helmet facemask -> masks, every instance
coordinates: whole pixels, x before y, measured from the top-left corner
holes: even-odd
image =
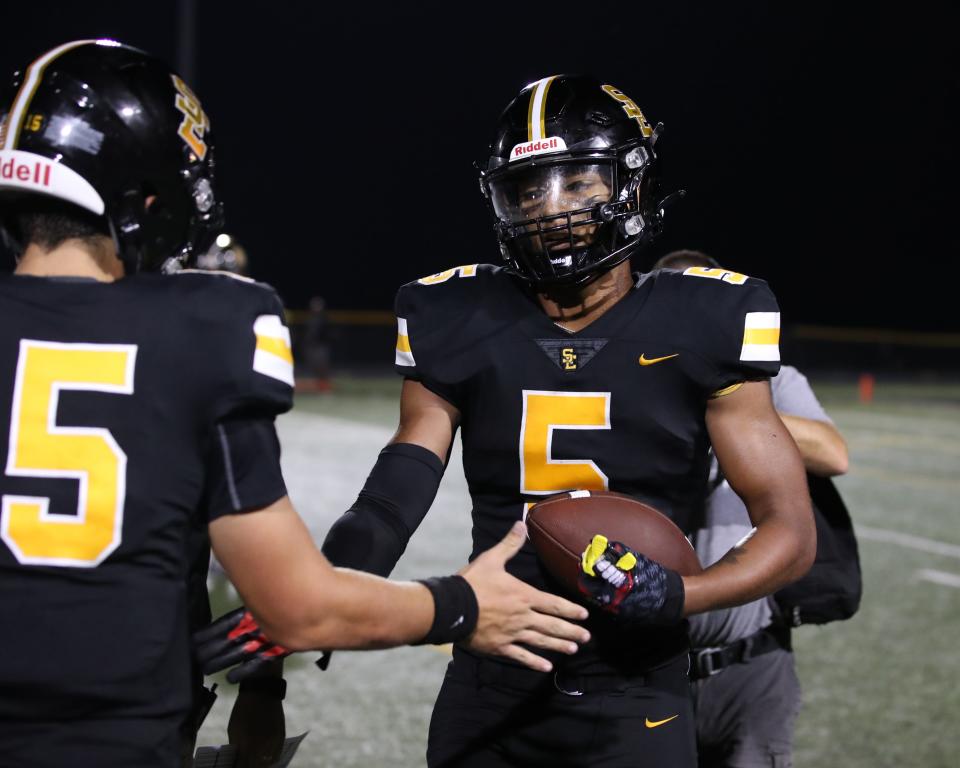
[[[645,239],[642,235],[647,226],[642,212],[647,154],[634,153],[630,158],[639,167],[631,168],[615,157],[570,157],[492,172],[486,186],[502,253],[512,271],[540,287],[583,285],[627,258]]]

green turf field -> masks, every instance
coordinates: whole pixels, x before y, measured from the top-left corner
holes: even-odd
[[[818,393],[851,445],[851,472],[838,481],[859,532],[865,591],[861,612],[849,622],[797,629],[794,638],[805,703],[798,725],[796,764],[800,768],[957,768],[960,764],[960,501],[960,386],[877,382],[874,403],[859,404],[855,383],[813,381]],[[423,766],[427,721],[448,658],[443,649],[420,647],[373,653],[337,653],[328,672],[317,672],[308,653],[288,665],[287,721],[289,734],[310,730],[293,765],[353,768]],[[377,454],[395,428],[398,382],[391,379],[338,379],[333,394],[299,398],[297,410],[280,420],[285,470],[291,494],[315,535],[321,538],[335,517],[351,504]],[[400,578],[456,571],[469,552],[469,506],[456,451],[434,506],[397,569]],[[232,695],[231,687],[221,684],[221,697],[200,734],[200,744],[223,743]],[[214,588],[219,610],[232,604],[222,583]]]

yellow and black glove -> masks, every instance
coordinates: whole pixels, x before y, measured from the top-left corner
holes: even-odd
[[[677,623],[683,618],[684,588],[680,574],[630,549],[620,542],[610,542],[603,535],[597,534],[582,553],[579,581],[580,590],[593,604],[630,622],[655,625],[669,625]]]

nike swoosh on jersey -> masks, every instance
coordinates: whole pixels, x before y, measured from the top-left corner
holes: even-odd
[[[641,366],[646,366],[655,364],[678,356],[680,353],[673,353],[675,354],[650,359],[646,358],[642,353],[638,361]]]
[[[651,721],[649,718],[645,718],[645,726],[648,728],[655,728],[671,721],[680,716],[677,714],[662,720],[656,721]]]

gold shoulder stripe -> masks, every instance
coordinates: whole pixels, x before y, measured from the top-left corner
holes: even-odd
[[[258,335],[256,341],[256,350],[270,354],[289,364],[293,363],[292,353],[289,344],[283,339],[266,336]]]
[[[397,317],[397,329],[398,333],[395,354],[395,365],[407,367],[416,367],[416,362],[411,348],[406,319],[401,317]]]
[[[743,342],[745,344],[760,344],[775,345],[779,343],[780,328],[745,328]]]
[[[780,360],[779,348],[780,326],[780,316],[778,312],[749,312],[745,314],[744,327],[744,333],[740,357],[741,361],[763,362],[764,361],[775,362]]]
[[[294,367],[289,330],[278,315],[261,315],[256,318],[253,327],[255,338],[255,346],[252,368],[257,372],[285,383],[292,387],[294,383]]]
[[[734,384],[716,391],[710,395],[711,398],[718,398],[732,393],[736,391],[743,386],[743,382],[739,382]]]

